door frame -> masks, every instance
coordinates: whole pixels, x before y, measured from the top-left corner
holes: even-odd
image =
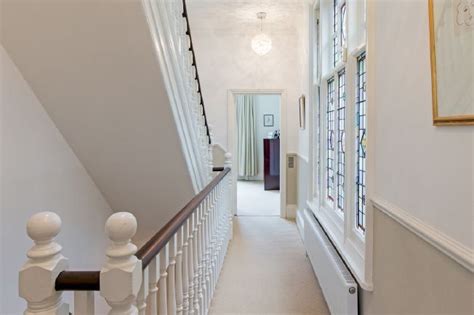
[[[278,95],[280,96],[280,106],[279,110],[280,114],[280,218],[287,218],[286,191],[286,176],[287,178],[286,169],[287,143],[287,93],[285,89],[229,89],[228,94],[227,109],[228,113],[227,117],[228,135],[228,149],[232,155],[233,175],[233,186],[236,187],[233,198],[234,211],[234,215],[237,215],[237,188],[238,166],[236,150],[237,141],[236,122],[236,115],[235,96],[241,94],[248,94],[263,95],[267,94]]]

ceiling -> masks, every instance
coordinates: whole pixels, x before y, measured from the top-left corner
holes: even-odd
[[[260,23],[256,16],[257,12],[263,11],[267,13],[263,26],[264,32],[272,33],[276,32],[280,33],[295,32],[297,23],[303,19],[303,8],[307,1],[305,0],[188,0],[187,4],[190,17],[192,31],[198,32],[207,31],[217,34],[237,34],[259,31]]]

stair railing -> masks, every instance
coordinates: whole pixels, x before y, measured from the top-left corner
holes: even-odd
[[[142,315],[169,314],[207,314],[232,233],[232,224],[231,193],[232,189],[231,156],[227,153],[225,165],[205,188],[200,192],[161,229],[139,249],[131,241],[137,230],[137,221],[130,212],[118,212],[109,217],[105,225],[106,234],[110,241],[105,253],[106,259],[100,271],[68,271],[68,260],[61,253],[61,246],[53,240],[61,231],[61,218],[53,212],[39,212],[30,218],[27,225],[28,234],[35,244],[27,253],[28,259],[19,272],[19,294],[28,302],[25,314],[60,315],[70,315],[69,305],[62,301],[63,292],[74,291],[74,315],[95,315],[94,291],[99,291],[110,307],[109,314],[120,315],[138,314]]]
[[[197,67],[195,47],[191,33],[189,17],[185,0],[142,0],[144,9],[148,22],[166,87],[174,117],[180,136],[184,153],[192,176],[194,186],[197,191],[201,190],[210,180],[212,156],[210,151],[212,132],[209,125],[203,98],[202,85]]]

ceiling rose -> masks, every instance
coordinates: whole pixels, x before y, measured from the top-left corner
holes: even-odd
[[[257,13],[257,17],[261,22],[260,33],[253,37],[252,41],[251,42],[251,46],[255,53],[256,53],[260,56],[266,55],[272,48],[272,41],[270,37],[264,33],[263,32],[263,20],[266,16],[266,12],[259,12]]]

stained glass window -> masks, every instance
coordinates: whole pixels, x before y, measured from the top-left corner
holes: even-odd
[[[342,211],[344,211],[344,193],[345,171],[345,126],[346,118],[345,120],[346,108],[345,77],[345,70],[343,70],[338,73],[338,92],[337,115],[337,157],[338,155],[337,164],[337,208]]]
[[[327,107],[326,111],[327,123],[326,129],[327,129],[327,147],[326,180],[326,197],[330,202],[334,202],[335,197],[335,176],[334,172],[335,162],[335,120],[335,85],[334,78],[330,78],[327,83],[328,92],[327,97]]]
[[[357,226],[360,230],[365,231],[366,221],[366,164],[367,120],[367,110],[366,87],[366,56],[364,52],[357,58],[357,72],[356,123],[357,123],[356,130],[357,139],[356,162],[356,222]]]
[[[346,47],[347,33],[347,23],[346,18],[347,20],[346,7],[346,3],[343,3],[341,6],[341,14],[340,23],[341,43],[341,47]]]

